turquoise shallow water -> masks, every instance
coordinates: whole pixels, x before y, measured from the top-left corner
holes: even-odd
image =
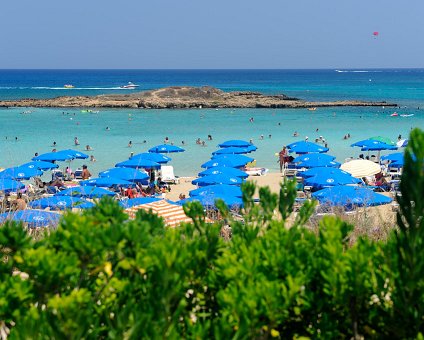
[[[308,135],[310,142],[321,135],[327,140],[330,151],[340,162],[350,156],[356,156],[361,152],[348,146],[356,141],[378,135],[386,136],[396,140],[399,133],[405,138],[412,127],[424,128],[424,69],[389,69],[384,70],[0,70],[0,99],[43,98],[64,95],[95,95],[105,93],[129,93],[135,90],[123,90],[118,87],[131,81],[140,85],[140,90],[144,90],[177,85],[190,85],[194,86],[211,85],[227,91],[232,90],[258,91],[269,94],[282,93],[308,100],[330,100],[343,99],[384,100],[397,103],[402,107],[395,110],[401,114],[415,114],[410,118],[390,117],[395,108],[320,108],[316,111],[256,109],[242,110],[103,110],[98,114],[82,113],[78,110],[66,110],[69,114],[62,115],[63,109],[36,109],[30,114],[20,114],[24,109],[0,109],[0,166],[7,167],[27,162],[36,152],[42,153],[51,151],[54,140],[57,144],[57,149],[74,148],[73,140],[76,135],[82,145],[78,149],[83,151],[87,143],[95,150],[90,152],[98,162],[75,161],[73,167],[88,163],[93,174],[127,158],[131,152],[144,152],[151,146],[162,143],[166,136],[178,146],[183,139],[186,143],[186,153],[172,155],[176,174],[181,176],[194,175],[200,171],[200,164],[208,160],[218,143],[230,139],[253,139],[259,150],[253,154],[258,165],[277,171],[277,159],[274,154],[283,146],[298,139],[291,136],[297,130],[301,139]],[[204,147],[194,144],[197,137],[206,140],[209,133],[215,138]],[[63,84],[73,84],[75,88],[68,90],[63,88]],[[350,140],[341,139],[348,133],[352,136]],[[131,149],[126,146],[130,140],[134,143]],[[255,122],[248,122],[252,116]]]
[[[76,135],[81,144],[77,149],[83,151],[88,143],[94,150],[87,153],[94,155],[98,162],[74,161],[73,167],[87,163],[93,175],[129,157],[130,152],[138,153],[163,142],[166,136],[178,146],[184,139],[186,152],[178,154],[171,154],[176,174],[182,176],[196,175],[201,169],[199,165],[209,159],[217,144],[228,139],[252,139],[259,149],[251,155],[257,160],[257,165],[266,167],[273,171],[277,171],[277,158],[275,154],[284,145],[308,136],[310,141],[322,136],[327,140],[330,151],[340,162],[350,156],[357,156],[360,152],[358,148],[350,148],[350,143],[377,135],[387,136],[396,141],[398,135],[407,136],[411,128],[416,127],[424,128],[424,110],[413,107],[396,109],[400,113],[415,114],[411,117],[389,117],[395,109],[372,108],[318,108],[315,112],[304,109],[290,110],[249,109],[227,110],[102,110],[97,114],[82,113],[78,110],[67,110],[65,116],[62,109],[36,109],[30,114],[21,114],[22,109],[0,109],[0,166],[5,167],[13,166],[29,161],[35,152],[43,153],[53,150],[53,140],[57,143],[57,149],[74,148],[73,141]],[[197,138],[205,139],[207,145],[203,147],[195,144]],[[343,136],[349,132],[351,136],[351,140],[343,140]],[[291,137],[295,130],[300,134],[298,138]],[[213,141],[207,141],[207,134],[212,134]],[[132,148],[127,147],[129,140],[134,144]],[[250,117],[254,117],[254,123],[249,122]]]

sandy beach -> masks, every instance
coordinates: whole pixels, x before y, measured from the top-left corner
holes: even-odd
[[[196,177],[180,177],[180,183],[175,185],[171,185],[171,191],[166,194],[166,198],[172,201],[179,201],[179,195],[182,194],[189,198],[189,191],[198,188],[190,182]],[[281,173],[268,173],[264,176],[249,176],[247,180],[255,182],[258,187],[262,187],[267,186],[271,188],[271,192],[277,193],[279,192],[280,184],[283,178]]]
[[[357,208],[356,213],[342,214],[335,214],[355,226],[354,238],[358,237],[365,234],[377,240],[384,239],[392,228],[395,222],[396,214],[395,204],[380,205],[382,206]],[[255,183],[258,187],[269,187],[272,192],[278,194],[283,178],[282,174],[278,172],[272,172],[262,176],[249,176],[247,180]],[[198,188],[190,182],[196,177],[181,177],[179,183],[171,186],[171,191],[166,194],[166,199],[173,201],[178,201],[180,193],[189,198],[189,191]],[[312,226],[318,229],[318,222],[324,215],[318,213],[312,221]],[[388,196],[394,199],[393,193],[386,192],[382,195]],[[254,198],[259,198],[257,190]],[[291,220],[290,218],[289,225]]]

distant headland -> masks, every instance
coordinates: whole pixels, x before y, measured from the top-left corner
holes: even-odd
[[[208,86],[198,87],[181,86],[177,87],[169,87],[153,90],[129,94],[88,96],[64,96],[47,99],[34,99],[4,100],[0,101],[0,107],[59,107],[68,108],[73,107],[96,108],[134,108],[157,109],[177,109],[200,108],[307,108],[345,106],[397,106],[397,104],[389,103],[383,101],[379,102],[372,102],[356,100],[331,101],[327,102],[310,102],[295,98],[289,97],[283,94],[279,95],[266,95],[256,92],[244,92],[246,91],[227,92]]]

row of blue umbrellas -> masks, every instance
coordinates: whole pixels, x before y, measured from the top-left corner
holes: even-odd
[[[355,186],[333,186],[335,187],[326,188],[312,193],[312,197],[318,200],[323,206],[343,206],[346,210],[351,210],[356,207],[369,206],[374,206],[391,203],[392,199],[391,198],[375,192],[366,188]]]
[[[117,164],[117,168],[108,169],[100,173],[98,178],[80,182],[81,186],[67,189],[53,196],[31,201],[29,207],[35,209],[44,209],[48,207],[53,210],[62,210],[74,207],[84,209],[92,207],[93,203],[84,198],[98,198],[104,196],[115,196],[113,192],[100,187],[111,187],[116,185],[131,186],[136,182],[147,183],[149,176],[144,172],[138,170],[138,168],[158,169],[161,164],[169,162],[172,158],[162,155],[162,153],[183,152],[184,150],[176,146],[164,144],[151,148],[148,153],[144,153],[133,156],[130,160],[132,164]],[[25,188],[20,181],[42,175],[44,171],[50,170],[60,167],[53,162],[62,161],[71,161],[75,159],[87,159],[89,155],[75,150],[68,149],[55,152],[50,152],[34,157],[31,162],[23,164],[21,166],[6,169],[0,173],[0,191],[15,191]],[[29,227],[37,227],[57,224],[60,215],[53,212],[27,209],[22,211],[0,214],[0,223],[9,220],[21,221],[27,223]],[[128,200],[125,204],[129,205],[139,203]]]
[[[325,154],[329,149],[318,144],[305,141],[300,141],[287,145],[290,152],[294,152],[300,155],[293,160],[297,168],[305,168],[309,169],[299,174],[304,178],[304,185],[313,187],[315,189],[321,189],[311,194],[315,199],[319,200],[321,204],[343,206],[348,209],[358,206],[370,206],[390,203],[393,199],[377,193],[367,188],[357,186],[362,182],[349,173],[339,169],[341,164],[335,161],[335,157],[330,155]],[[350,146],[355,147],[361,147],[362,151],[396,150],[397,147],[379,140],[371,139],[356,142]],[[398,155],[394,160],[399,161]],[[392,156],[386,159],[391,159]]]
[[[242,154],[256,151],[257,147],[248,142],[239,140],[232,140],[220,144],[221,149],[214,152],[211,160],[201,165],[207,169],[198,174],[201,177],[192,182],[198,185],[210,187],[219,183],[219,187],[224,188],[224,192],[218,193],[209,191],[207,197],[225,197],[229,203],[236,201],[229,198],[238,196],[231,195],[228,188],[242,183],[247,174],[238,169],[254,159]],[[148,177],[146,173],[136,170],[139,168],[156,169],[172,159],[159,153],[181,152],[185,150],[172,145],[165,144],[149,149],[149,153],[138,154],[126,161],[115,164],[117,168],[106,170],[99,174],[99,178],[83,181],[81,185],[92,186],[104,186],[109,187],[115,185],[129,186],[136,182],[148,181]],[[336,171],[341,164],[334,161],[335,157],[324,154],[328,149],[317,144],[304,141],[288,144],[289,151],[302,155],[294,159],[298,167],[306,168],[325,167],[321,169],[335,168],[331,170],[321,170],[313,176],[308,176],[307,172],[303,173],[306,177],[305,184],[317,187],[338,186],[344,184],[357,184],[357,180],[340,170]],[[76,150],[62,150],[62,151],[44,154],[33,158],[33,162],[26,163],[18,167],[7,169],[0,174],[0,190],[19,190],[23,185],[14,179],[26,179],[41,175],[43,170],[50,170],[58,167],[53,161],[69,161],[75,159],[85,159],[89,156]],[[41,207],[47,206],[54,207],[72,206],[89,207],[91,202],[80,201],[84,193],[79,196],[79,200],[74,199],[75,189],[73,189],[71,196],[67,199],[56,198],[32,204]],[[352,146],[359,146],[364,151],[394,150],[396,147],[380,141],[369,139],[352,144]],[[387,155],[385,159],[389,160],[394,164],[402,164],[403,157]],[[90,193],[87,197],[97,197],[98,193]],[[197,197],[195,193],[190,192],[190,197]],[[206,203],[207,199],[202,199],[202,203]]]
[[[223,200],[228,206],[232,207],[236,206],[239,207],[243,205],[242,198],[242,194],[240,186],[249,175],[240,169],[255,159],[244,155],[258,150],[256,146],[249,142],[241,140],[230,140],[218,145],[221,148],[213,152],[210,160],[202,164],[201,167],[207,169],[202,171],[198,174],[198,178],[191,182],[199,187],[189,192],[190,197],[179,202],[181,204],[189,202],[197,201],[206,207],[214,207],[217,199]]]

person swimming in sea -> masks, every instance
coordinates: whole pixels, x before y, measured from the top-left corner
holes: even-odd
[[[74,143],[75,145],[79,145],[80,144],[79,141],[77,137],[74,138]]]

